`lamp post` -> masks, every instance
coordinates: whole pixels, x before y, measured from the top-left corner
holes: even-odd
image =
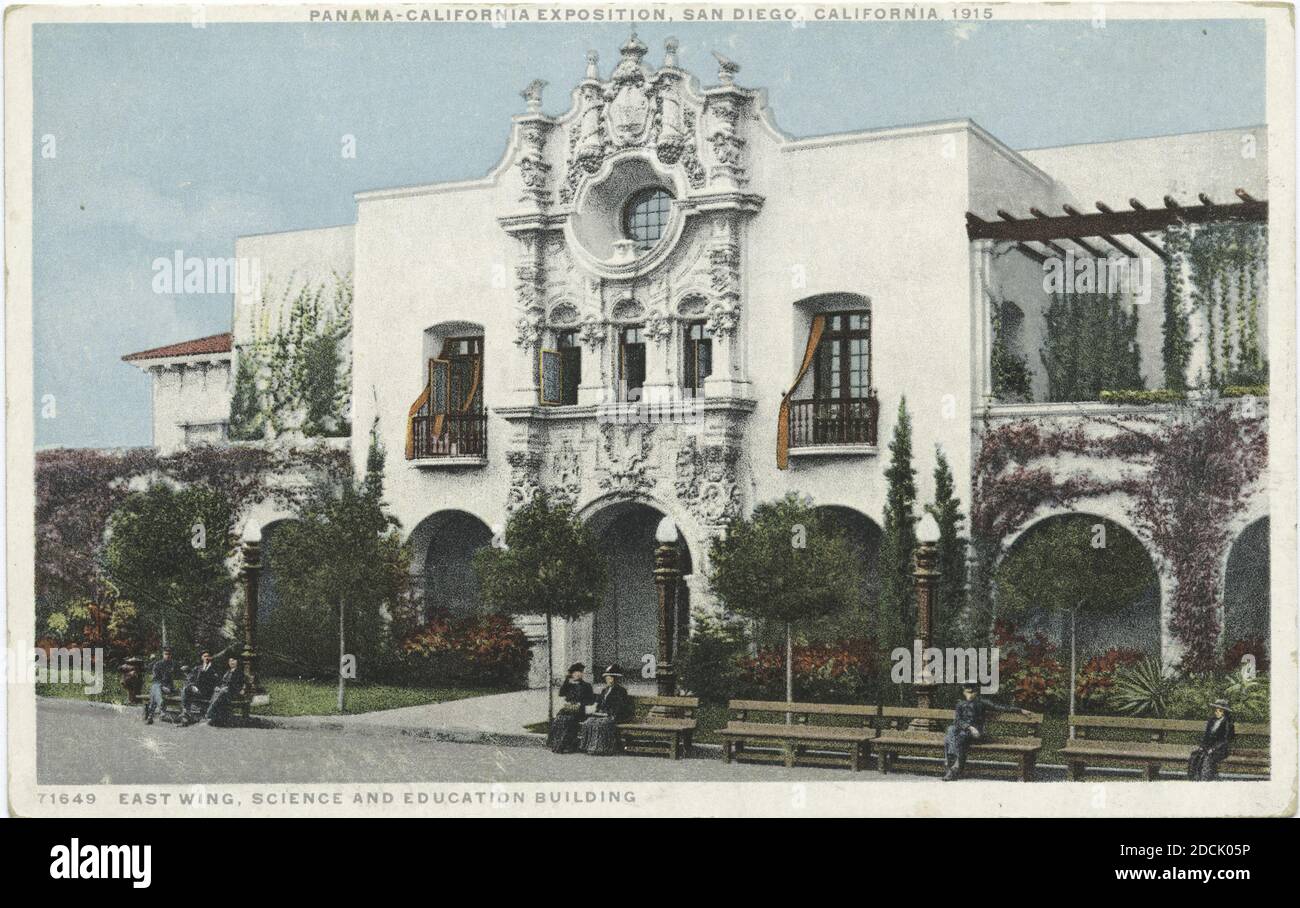
[[[654,575],[658,593],[658,650],[656,668],[657,692],[659,696],[674,696],[676,692],[676,673],[673,665],[676,616],[676,598],[679,575],[677,537],[678,530],[671,518],[665,517],[659,523],[655,534],[656,542]]]
[[[256,675],[256,624],[257,620],[259,580],[261,569],[260,552],[261,530],[256,521],[250,519],[246,524],[242,536],[242,566],[241,573],[245,587],[245,641],[242,659],[248,691],[254,695],[264,693]]]
[[[917,708],[930,709],[937,684],[932,672],[926,668],[925,652],[932,644],[935,596],[940,573],[937,567],[938,555],[937,545],[940,535],[939,527],[931,514],[926,511],[917,528],[918,545],[915,554],[915,563],[913,573],[917,608],[915,633],[920,645],[920,664],[913,666],[914,678],[919,677],[914,686]],[[918,717],[910,723],[910,728],[918,730],[934,730],[935,724],[932,719]]]

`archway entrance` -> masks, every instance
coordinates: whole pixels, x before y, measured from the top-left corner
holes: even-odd
[[[1270,582],[1269,519],[1265,517],[1250,524],[1238,537],[1230,551],[1225,574],[1223,629],[1223,643],[1225,655],[1225,668],[1232,670],[1238,668],[1243,656],[1249,654],[1255,658],[1257,668],[1264,671],[1267,667],[1271,601]]]
[[[1027,639],[1039,634],[1068,654],[1070,643],[1071,609],[1077,606],[1074,623],[1078,658],[1084,660],[1112,649],[1133,650],[1156,657],[1161,653],[1160,601],[1157,572],[1143,545],[1128,531],[1115,522],[1089,514],[1072,514],[1049,517],[1031,526],[1016,540],[995,573],[998,618]]]
[[[608,577],[605,600],[592,619],[592,656],[593,672],[614,661],[623,667],[628,680],[638,680],[648,656],[656,657],[658,649],[658,600],[654,577],[655,530],[665,514],[652,506],[633,502],[619,502],[598,511],[588,521],[606,558]],[[688,625],[689,599],[685,582],[678,584],[678,626],[681,630],[680,639]],[[679,569],[683,578],[693,572],[691,552],[679,534]]]
[[[445,610],[452,618],[465,618],[480,615],[482,608],[478,579],[471,562],[476,551],[492,543],[492,531],[477,517],[462,511],[451,510],[436,512],[419,523],[411,534],[412,554],[413,591],[423,620],[436,613]]]

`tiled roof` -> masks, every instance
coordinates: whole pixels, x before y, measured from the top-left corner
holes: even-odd
[[[232,336],[230,332],[223,333],[197,339],[185,341],[122,356],[123,361],[148,360],[152,359],[189,357],[210,354],[227,353],[231,351]]]

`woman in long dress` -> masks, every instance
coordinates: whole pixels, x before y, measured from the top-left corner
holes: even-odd
[[[1230,753],[1235,737],[1235,728],[1230,705],[1227,700],[1219,699],[1212,704],[1213,714],[1207,721],[1201,742],[1191,752],[1188,767],[1188,778],[1192,780],[1213,781],[1218,779],[1218,766]]]
[[[605,685],[596,703],[594,715],[582,723],[579,741],[580,748],[590,755],[612,755],[620,752],[621,746],[618,730],[618,723],[630,721],[634,712],[634,706],[630,696],[621,683],[622,671],[620,665],[614,664],[607,667],[603,673]]]
[[[559,754],[572,753],[578,750],[579,729],[586,716],[586,707],[595,702],[594,687],[583,678],[585,664],[575,663],[569,667],[559,692],[566,704],[551,722],[548,738],[548,745],[552,752]]]

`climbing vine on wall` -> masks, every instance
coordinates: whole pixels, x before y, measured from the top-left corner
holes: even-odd
[[[1049,402],[1096,401],[1102,390],[1139,389],[1146,387],[1140,369],[1140,351],[1137,339],[1138,316],[1135,306],[1125,307],[1120,294],[1104,292],[1067,292],[1054,294],[1044,316],[1046,327],[1045,345],[1040,354],[1047,378]]]
[[[993,623],[992,570],[1010,538],[1042,508],[1071,508],[1088,499],[1121,492],[1126,498],[1131,524],[1152,543],[1172,578],[1170,631],[1183,646],[1182,669],[1193,672],[1210,671],[1217,663],[1223,556],[1227,552],[1230,520],[1245,507],[1247,497],[1267,465],[1266,418],[1240,403],[1209,401],[1160,415],[1121,419],[1097,418],[1086,423],[1107,428],[1106,434],[1089,433],[1085,423],[1048,430],[1027,419],[986,428],[975,466],[974,500],[971,519],[973,551],[970,630],[979,641],[987,638]],[[1099,459],[1125,468],[1101,475],[1062,475],[1046,462],[1062,455]]]
[[[231,411],[231,437],[240,440],[271,438],[293,431],[307,437],[350,435],[348,416],[351,396],[351,358],[345,347],[350,336],[353,293],[352,276],[335,274],[332,279],[313,285],[301,285],[291,297],[292,281],[287,282],[278,299],[266,292],[252,314],[252,340],[238,346],[236,376]],[[272,329],[274,311],[285,313],[282,321]]]
[[[1007,402],[1024,402],[1032,399],[1031,373],[1025,356],[1016,354],[1011,348],[1011,330],[1005,315],[1005,303],[994,298],[990,307],[992,328],[991,367],[992,391],[997,400]]]
[[[1207,361],[1204,384],[1209,387],[1266,383],[1268,378],[1267,363],[1259,333],[1259,303],[1266,286],[1267,234],[1265,225],[1251,223],[1219,222],[1184,229],[1178,248],[1180,264],[1185,261],[1190,291],[1191,306],[1201,314],[1204,326]]]

